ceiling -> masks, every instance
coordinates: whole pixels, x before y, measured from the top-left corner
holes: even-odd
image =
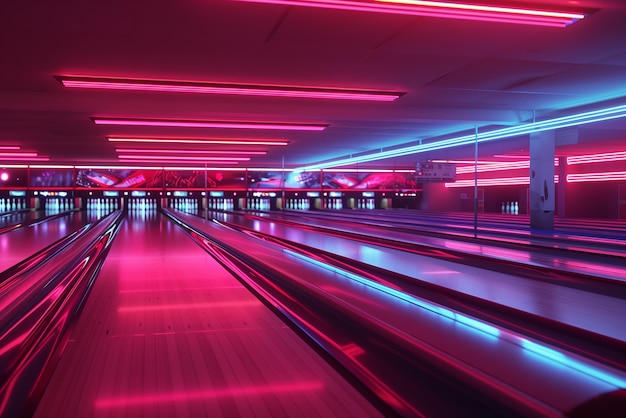
[[[109,143],[107,136],[171,138],[260,138],[289,140],[288,146],[245,146],[172,144],[151,147],[203,150],[245,150],[268,151],[236,165],[248,167],[295,167],[359,153],[467,133],[530,121],[618,104],[626,104],[626,3],[622,0],[567,0],[525,1],[526,6],[589,12],[588,17],[565,28],[323,9],[232,1],[192,0],[110,0],[105,2],[24,0],[0,2],[0,145],[20,145],[23,151],[34,151],[49,159],[45,164],[120,164],[116,148],[148,145]],[[381,90],[407,93],[393,102],[382,102],[139,91],[117,91],[64,88],[54,76],[73,76],[212,82]],[[105,126],[93,124],[94,117],[306,123],[329,125],[324,131],[304,131],[208,128]],[[560,156],[619,150],[626,148],[626,118],[579,127],[577,144],[557,147]],[[361,167],[413,167],[416,161],[434,158],[460,158],[473,156],[473,147],[464,147],[361,164]],[[491,142],[480,146],[481,157],[496,154],[528,154],[528,141],[525,137]],[[504,0],[486,0],[482,3],[512,4]]]

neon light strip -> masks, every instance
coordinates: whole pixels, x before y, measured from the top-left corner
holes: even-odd
[[[367,101],[380,101],[387,102],[396,100],[404,94],[388,92],[351,89],[344,89],[309,87],[301,87],[239,84],[204,82],[199,83],[193,82],[154,80],[140,80],[94,77],[57,76],[64,87],[73,88],[102,89],[140,91],[174,92],[181,93],[212,94],[258,96],[287,97],[317,99],[329,99]]]
[[[80,169],[110,169],[114,170],[119,169],[124,169],[145,170],[163,170],[165,167],[145,166],[140,166],[118,165],[78,165],[73,168]]]
[[[161,168],[165,170],[173,170],[171,171],[181,170],[190,171],[188,170],[201,171],[210,171],[214,170],[223,171],[235,171],[240,172],[245,171],[245,168],[239,167],[235,168],[231,167],[207,167],[201,166],[203,167],[183,166],[166,166]]]
[[[476,135],[472,134],[428,143],[373,153],[305,166],[298,170],[302,171],[317,170],[323,168],[342,166],[363,162],[372,161],[436,150],[495,140],[562,128],[626,117],[626,105],[613,107],[556,118],[538,122],[533,122],[486,132],[480,132]]]
[[[275,4],[345,10],[435,17],[473,20],[558,27],[565,27],[585,17],[582,13],[567,13],[525,9],[503,8],[455,3],[433,2],[413,2],[409,4],[398,4],[400,1],[392,2],[363,2],[339,0],[236,0],[246,2]]]
[[[586,155],[567,157],[567,164],[569,165],[590,163],[601,162],[606,162],[619,161],[626,160],[626,152],[616,152],[612,153],[607,153]]]
[[[128,158],[130,159],[126,159],[119,161],[122,163],[138,163],[169,164],[197,164],[199,161],[192,161],[176,159],[164,161],[162,160],[153,160],[155,161],[140,159],[134,159]],[[233,165],[239,163],[236,161],[212,161],[211,164],[229,164]],[[154,169],[156,168],[158,169],[162,169],[161,165],[156,165],[148,168]],[[204,170],[204,166],[198,169]],[[245,168],[239,168],[239,170],[245,170]]]
[[[48,161],[51,159],[48,157],[0,157],[0,160],[15,161]]]
[[[29,168],[40,169],[71,169],[75,168],[74,166],[70,165],[29,165]]]
[[[470,174],[476,171],[481,172],[502,171],[518,169],[530,168],[530,161],[526,161],[508,162],[497,162],[485,163],[476,167],[472,166],[456,167],[456,174]],[[559,163],[558,158],[555,158],[554,163],[555,167],[558,167]]]
[[[0,157],[36,157],[38,153],[34,152],[0,152]]]
[[[478,186],[490,186],[513,185],[526,185],[530,183],[530,179],[528,175],[523,177],[494,178],[488,179],[478,179]],[[469,180],[458,180],[453,183],[445,183],[445,188],[464,187],[474,187],[474,180],[473,179]],[[554,175],[554,182],[557,183],[559,182],[558,175]]]
[[[374,172],[379,173],[392,173],[395,171],[392,169],[375,169],[377,170],[371,169],[366,170],[360,169],[362,170],[352,169],[333,169],[331,170],[325,170],[325,172],[335,173],[339,173],[343,172],[348,173],[353,173],[357,174],[361,172],[370,173]],[[414,170],[409,170],[414,173],[416,171]]]
[[[256,167],[258,168],[247,168],[248,171],[268,172],[280,172],[284,171],[285,172],[289,172],[293,171],[293,169],[285,168],[260,168]]]
[[[563,353],[553,349],[531,341],[526,339],[520,338],[521,344],[523,348],[550,360],[557,362],[573,369],[620,388],[626,387],[626,381],[618,376],[611,374],[607,372],[583,363],[567,356]]]
[[[133,126],[173,127],[205,128],[250,129],[283,130],[312,131],[322,131],[329,125],[315,124],[277,123],[249,122],[219,121],[197,121],[175,120],[142,119],[91,118],[95,124],[100,125]]]
[[[526,168],[530,167],[530,161],[521,161],[517,162],[505,163],[507,162],[499,163],[479,165],[476,169],[474,166],[456,167],[456,174],[468,174],[476,172],[474,171],[481,172],[500,171]]]
[[[180,167],[176,166],[145,166],[123,165],[78,165],[76,166],[67,166],[67,168],[84,169],[124,169],[147,170],[190,170],[209,171],[213,170],[226,171],[236,171],[240,172],[246,170],[246,168],[240,167],[235,168],[227,167],[216,167],[194,166],[196,167],[184,166]],[[248,168],[247,171],[274,171],[279,172],[283,169],[279,167],[273,168]],[[17,168],[38,167],[40,166],[19,165],[21,166],[13,165],[4,165],[0,167]],[[294,171],[291,169],[286,169],[283,171]]]
[[[429,160],[429,162],[438,163],[445,163],[464,164],[475,164],[475,160],[442,160],[432,159],[434,160]],[[479,159],[478,164],[487,164],[494,163],[494,161],[480,161]],[[518,155],[516,158],[520,158]]]
[[[14,146],[0,145],[0,150],[18,150],[22,148],[19,146]]]
[[[143,155],[132,155],[125,154],[121,155],[117,155],[119,159],[149,160],[167,161],[169,160],[186,161],[248,161],[251,159],[248,157],[212,157],[176,156]]]
[[[618,172],[604,172],[594,173],[572,174],[567,174],[567,182],[572,182],[612,181],[626,181],[626,171],[622,171]]]
[[[132,138],[112,137],[108,137],[108,141],[113,142],[127,142],[150,143],[180,143],[203,144],[218,144],[241,145],[259,145],[282,146],[288,145],[288,141],[279,140],[233,139],[212,139],[190,138]]]
[[[517,14],[534,16],[555,17],[569,19],[581,19],[585,17],[585,14],[573,13],[555,12],[536,10],[491,6],[484,6],[472,4],[455,3],[431,1],[413,0],[378,0],[376,1],[387,3],[406,4],[427,7],[439,7],[445,9],[452,9],[500,13],[509,14]]]
[[[134,153],[155,153],[178,154],[223,154],[230,155],[228,154],[239,155],[265,155],[268,153],[265,151],[236,151],[198,150],[184,150],[162,149],[127,149],[119,148],[114,151],[121,153],[127,153],[125,152]]]

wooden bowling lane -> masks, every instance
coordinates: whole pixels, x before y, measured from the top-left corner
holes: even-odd
[[[146,216],[130,216],[124,223],[73,332],[72,336],[38,407],[35,417],[232,417],[236,416],[275,417],[368,417],[381,415],[363,396],[214,260],[203,251],[172,223],[157,214]]]

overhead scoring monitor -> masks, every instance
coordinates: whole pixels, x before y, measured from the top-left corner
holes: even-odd
[[[416,173],[417,181],[444,182],[454,182],[456,179],[456,164],[452,163],[438,163],[428,161],[426,162],[420,162],[416,164]]]

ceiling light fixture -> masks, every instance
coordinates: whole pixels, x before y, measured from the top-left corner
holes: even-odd
[[[34,169],[73,169],[76,167],[72,165],[53,165],[47,164],[45,165],[29,165],[29,168]]]
[[[411,146],[398,148],[390,150],[373,152],[355,157],[349,157],[321,163],[313,164],[299,168],[299,171],[310,171],[324,168],[342,166],[363,162],[374,161],[390,158],[449,148],[507,138],[539,132],[592,123],[626,117],[626,105],[612,107],[536,122],[525,123],[501,129],[473,134]]]
[[[265,155],[268,153],[265,151],[231,151],[199,150],[184,150],[162,149],[129,149],[119,148],[115,150],[118,153],[144,153],[167,154],[206,154],[235,155]]]
[[[0,152],[0,157],[36,157],[38,153],[34,152]]]
[[[604,172],[592,173],[570,174],[567,175],[567,182],[573,183],[573,182],[612,181],[622,181],[626,180],[626,171],[619,172]]]
[[[210,157],[206,156],[200,157],[178,156],[168,156],[150,155],[146,155],[122,154],[117,157],[124,160],[128,159],[141,160],[153,160],[164,161],[168,160],[187,161],[185,160],[192,161],[248,161],[251,159],[248,157]]]
[[[619,161],[626,160],[626,152],[621,152],[605,153],[567,157],[567,164],[569,165],[590,163]]]
[[[179,93],[212,94],[258,96],[345,100],[368,101],[380,101],[387,102],[396,100],[406,93],[354,89],[265,85],[240,84],[230,83],[153,80],[114,78],[78,76],[54,76],[64,87],[73,88],[138,91],[174,92]]]
[[[478,186],[491,186],[514,185],[526,185],[530,183],[530,179],[529,176],[524,176],[522,177],[492,178],[488,179],[478,179]],[[469,180],[458,180],[452,183],[445,183],[445,187],[447,188],[470,187],[474,187],[475,184],[473,179]],[[558,184],[559,180],[558,175],[554,175],[554,182]]]
[[[0,156],[0,160],[13,161],[48,161],[51,159],[48,157],[8,157]]]
[[[164,127],[206,128],[247,129],[276,130],[318,131],[324,130],[329,125],[323,124],[282,123],[241,121],[214,121],[192,120],[149,119],[102,118],[92,118],[93,122],[98,125],[133,126]]]
[[[436,1],[404,0],[353,1],[347,0],[235,0],[246,2],[274,4],[320,8],[407,15],[473,20],[557,27],[564,27],[584,18],[586,14],[561,11],[553,11],[518,8]]]
[[[144,143],[178,143],[201,144],[216,144],[239,145],[257,145],[280,146],[286,146],[289,142],[284,140],[264,139],[229,139],[207,138],[149,138],[115,137],[108,137],[108,142],[121,142]]]

